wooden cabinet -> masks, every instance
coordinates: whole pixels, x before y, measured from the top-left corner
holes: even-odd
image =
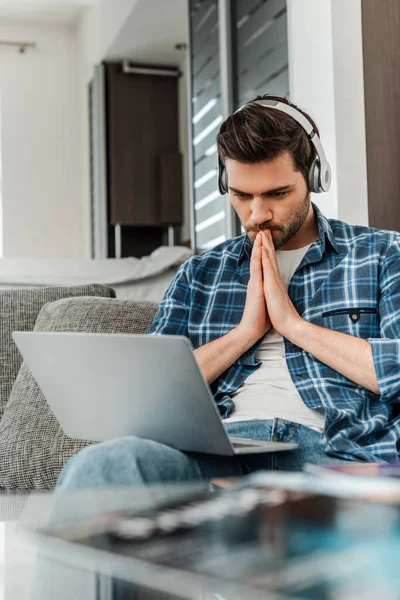
[[[179,152],[178,77],[159,75],[125,73],[121,63],[106,63],[107,168],[108,190],[108,221],[110,226],[120,225],[123,236],[136,236],[136,241],[122,240],[122,248],[136,247],[139,240],[146,238],[146,232],[155,239],[154,246],[159,245],[161,235],[168,227],[181,225],[183,221],[183,184],[182,159]]]

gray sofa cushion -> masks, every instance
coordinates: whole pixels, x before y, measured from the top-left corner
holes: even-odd
[[[10,491],[48,490],[53,489],[64,463],[72,456],[89,444],[89,442],[69,438],[64,433],[50,409],[40,390],[25,364],[23,364],[13,387],[9,401],[0,424],[0,485]],[[106,333],[145,333],[156,313],[158,306],[151,302],[138,302],[126,300],[91,298],[71,298],[48,304],[41,311],[34,328],[38,331],[80,331]]]
[[[12,332],[17,330],[24,331],[32,331],[40,310],[44,304],[66,297],[87,296],[115,297],[115,292],[110,288],[102,285],[92,284],[94,285],[45,287],[39,288],[29,288],[0,290],[0,420],[2,416],[9,398],[12,387],[22,363],[22,358],[11,336]]]

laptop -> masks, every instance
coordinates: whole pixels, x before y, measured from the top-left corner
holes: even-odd
[[[131,435],[156,441],[183,451],[227,455],[285,451],[297,448],[298,444],[228,437],[209,387],[195,359],[190,341],[182,336],[84,333],[78,332],[13,332],[13,338],[49,405],[64,431],[69,437],[100,442]]]

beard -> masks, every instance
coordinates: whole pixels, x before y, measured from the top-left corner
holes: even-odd
[[[279,250],[281,248],[290,240],[294,237],[303,225],[308,215],[311,201],[310,193],[307,193],[307,195],[287,222],[283,225],[276,224],[272,221],[268,221],[258,226],[244,226],[247,235],[251,242],[254,242],[256,236],[259,231],[270,230],[275,250]]]

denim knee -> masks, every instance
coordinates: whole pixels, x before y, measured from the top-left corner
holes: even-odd
[[[148,441],[132,436],[126,437],[91,445],[82,450],[67,461],[60,475],[57,485],[57,489],[73,489],[85,487],[100,487],[115,484],[128,485],[136,482],[132,480],[132,475],[135,475],[135,468],[136,458],[140,458],[144,451]],[[126,474],[128,465],[131,476],[131,481],[124,481],[122,476]]]
[[[123,486],[140,485],[165,481],[181,481],[200,477],[200,472],[195,461],[191,460],[187,455],[173,448],[153,441],[132,436],[123,437],[87,447],[67,462],[59,478],[57,486],[57,490],[96,487],[105,487],[110,485]]]

